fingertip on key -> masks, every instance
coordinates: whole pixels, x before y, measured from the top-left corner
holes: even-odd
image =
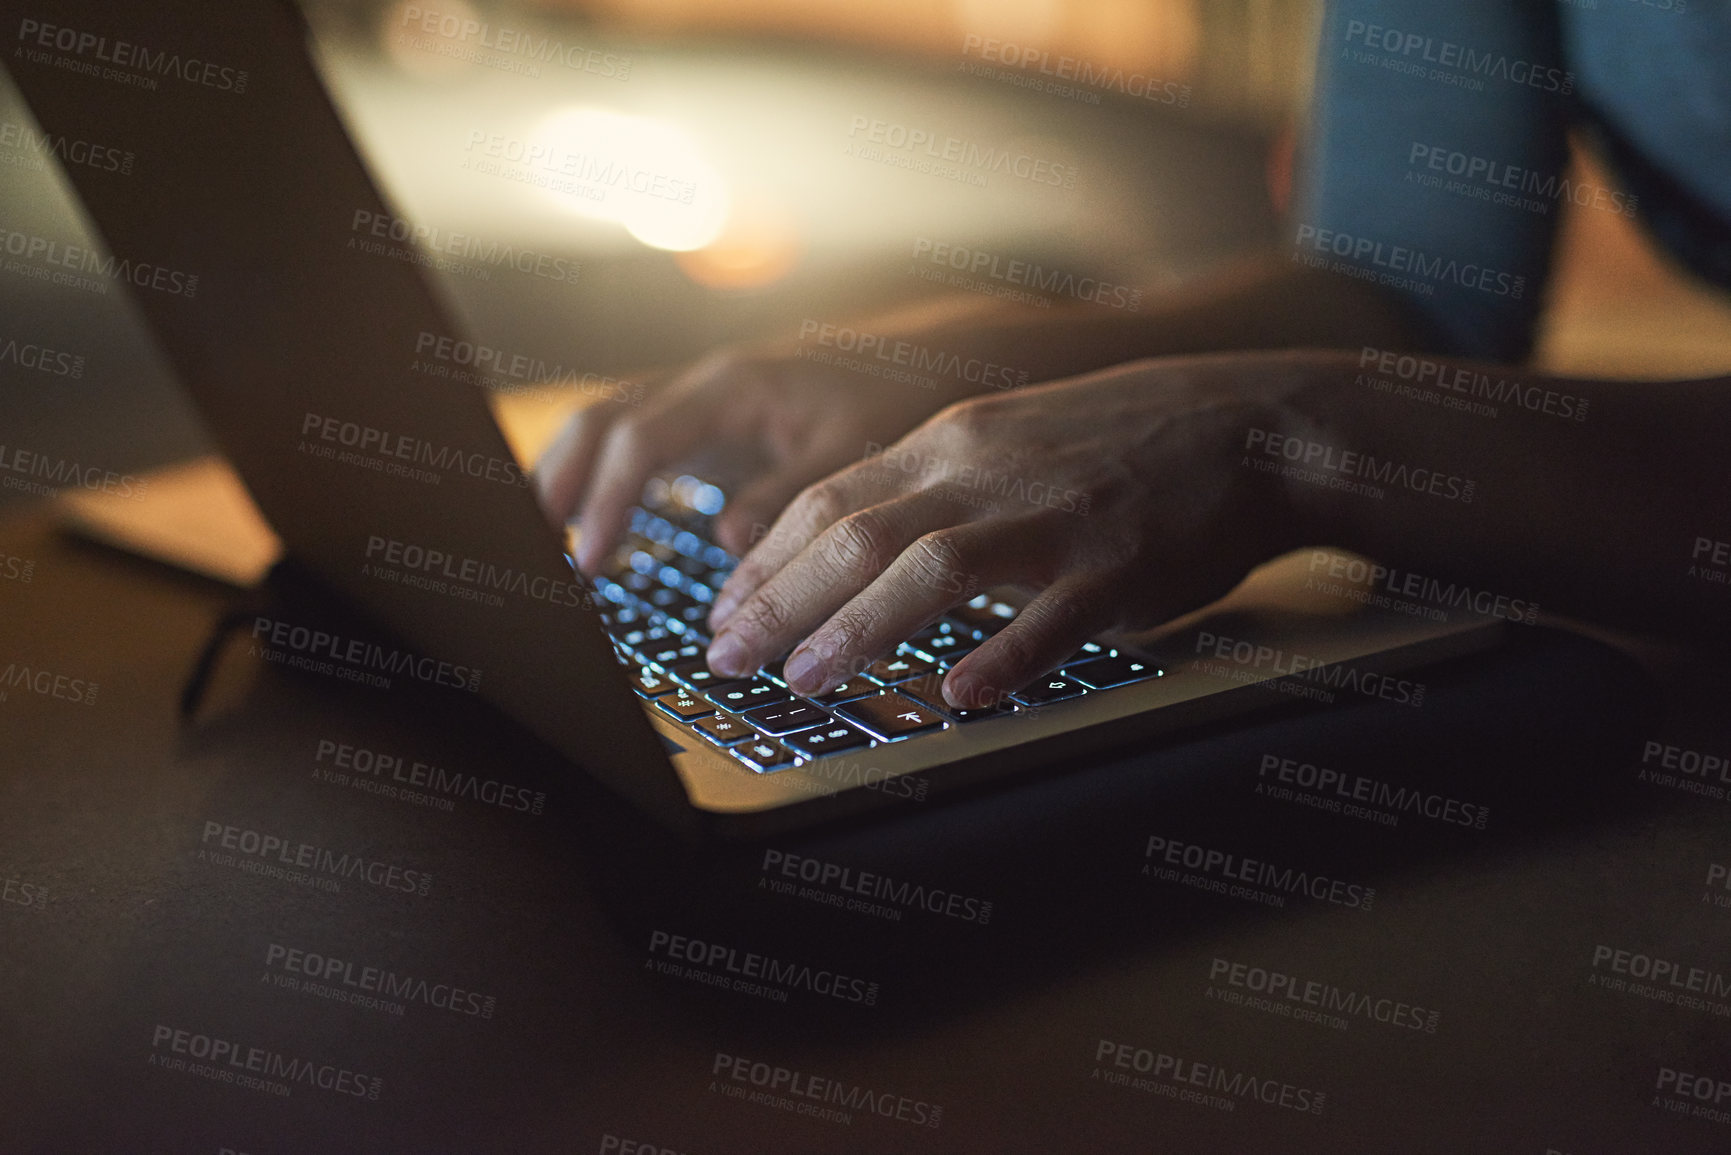
[[[809,697],[824,692],[824,663],[809,650],[800,650],[791,657],[784,666],[783,673],[789,687],[794,693]]]
[[[706,659],[711,671],[727,677],[743,677],[751,671],[746,662],[747,657],[745,644],[735,635],[724,633],[715,639],[707,651]]]
[[[946,701],[953,709],[970,709],[979,708],[987,696],[987,688],[981,680],[971,675],[957,675],[953,673],[943,684],[943,694]]]

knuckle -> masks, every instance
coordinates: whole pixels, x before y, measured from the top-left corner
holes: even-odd
[[[642,421],[635,416],[617,421],[608,433],[608,448],[614,454],[628,462],[636,463],[648,460],[650,445]]]
[[[850,677],[858,673],[872,660],[871,653],[881,632],[882,615],[867,606],[850,606],[838,612],[825,629],[821,643],[822,649],[837,658],[847,658],[851,663],[846,672]]]
[[[863,510],[849,515],[834,523],[828,532],[827,563],[838,573],[873,575],[881,572],[894,553],[890,530],[882,516],[870,510]]]
[[[971,587],[973,575],[969,574],[966,554],[957,531],[947,529],[930,532],[917,539],[903,555],[915,581],[932,588],[951,589],[959,593],[964,586]]]
[[[956,433],[968,438],[974,438],[984,433],[992,422],[996,411],[995,398],[972,398],[948,406],[941,414],[944,424]]]
[[[729,629],[735,629],[750,642],[760,642],[779,636],[787,627],[791,619],[791,608],[785,596],[772,584],[757,589],[739,611],[737,624],[729,622]]]
[[[797,512],[797,523],[803,525],[825,525],[833,522],[844,512],[840,494],[830,482],[821,482],[807,487],[797,497],[790,512]]]

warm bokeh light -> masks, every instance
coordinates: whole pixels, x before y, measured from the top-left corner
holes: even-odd
[[[723,231],[710,245],[678,254],[677,264],[692,281],[709,288],[726,289],[760,288],[778,281],[796,266],[804,250],[802,234],[790,208],[760,192],[743,192],[736,196]]]
[[[557,112],[540,123],[531,138],[561,159],[553,171],[572,175],[585,196],[549,187],[545,194],[567,209],[584,217],[615,221],[646,246],[673,251],[697,250],[715,241],[726,225],[730,198],[723,176],[705,160],[691,137],[677,126],[656,118],[582,106]]]
[[[1059,56],[1085,59],[1096,67],[1155,73],[1165,78],[1188,80],[1196,74],[1203,15],[1198,0],[951,0],[948,4],[932,0],[541,0],[545,8],[583,11],[619,26],[658,31],[729,31],[821,40],[943,56],[956,56],[969,36],[1014,40]]]

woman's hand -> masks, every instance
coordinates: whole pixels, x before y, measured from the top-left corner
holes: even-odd
[[[1283,398],[1321,373],[1338,371],[1334,361],[1308,354],[1256,354],[1148,361],[1016,392],[979,397],[949,407],[884,451],[803,490],[739,566],[712,607],[709,664],[719,674],[741,677],[792,648],[784,670],[791,689],[808,696],[825,692],[961,602],[994,585],[1018,585],[1038,592],[1016,619],[951,669],[944,697],[954,706],[982,706],[1064,662],[1087,639],[1106,630],[1147,628],[1206,604],[1229,591],[1253,566],[1301,543],[1279,478],[1244,464],[1249,431],[1283,429]],[[861,457],[866,439],[854,431],[832,451]]]
[[[745,451],[763,464],[756,477],[731,497],[715,528],[719,543],[737,556],[800,490],[858,459],[866,442],[891,443],[945,405],[967,394],[957,387],[931,389],[827,366],[801,358],[795,350],[723,351],[712,354],[654,388],[646,405],[635,411],[598,403],[581,409],[536,466],[537,491],[548,518],[561,527],[577,513],[581,528],[576,561],[583,572],[593,576],[616,548],[631,507],[638,502],[647,479],[698,450]]]

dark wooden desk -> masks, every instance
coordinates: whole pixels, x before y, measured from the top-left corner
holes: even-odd
[[[1567,636],[1524,629],[1499,653],[1433,672],[1421,710],[1381,703],[1290,715],[946,807],[912,803],[889,821],[761,847],[683,847],[644,826],[566,766],[475,705],[385,692],[266,667],[234,637],[196,721],[176,721],[180,682],[233,593],[59,536],[35,513],[0,525],[0,555],[31,562],[29,581],[0,578],[0,742],[0,1150],[11,1152],[927,1152],[1711,1152],[1729,1148],[1731,1108],[1731,901],[1727,802],[1640,779],[1645,743],[1731,753],[1720,683],[1655,694],[1611,651]],[[1393,824],[1323,809],[1267,794],[1283,758],[1489,810],[1485,828],[1408,810]],[[1150,837],[1235,858],[1159,877]],[[1637,980],[1655,958],[1680,964],[1678,974]]]

